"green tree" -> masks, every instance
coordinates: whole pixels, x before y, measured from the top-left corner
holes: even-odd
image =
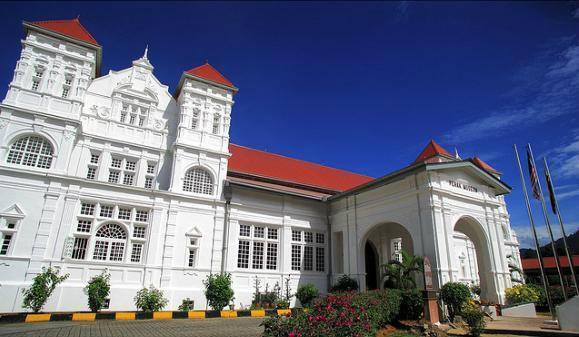
[[[211,307],[215,310],[221,310],[225,307],[230,304],[234,297],[234,292],[231,286],[231,274],[227,273],[221,274],[212,274],[208,275],[206,280],[203,281],[205,288],[205,295],[210,307]]]
[[[39,312],[47,301],[56,287],[68,278],[69,274],[59,276],[60,271],[58,269],[48,268],[47,269],[43,267],[42,272],[35,276],[33,280],[33,283],[30,288],[23,289],[23,307],[28,308],[35,312]]]
[[[416,288],[415,273],[423,271],[423,257],[412,255],[403,250],[401,251],[402,261],[397,261],[393,260],[384,265],[385,269],[385,273],[388,278],[387,283],[388,287],[403,290],[407,290]]]
[[[92,312],[97,312],[101,310],[106,299],[109,295],[110,291],[110,276],[107,272],[103,272],[102,274],[95,276],[89,280],[88,284],[85,289],[87,290],[88,296],[88,305]]]

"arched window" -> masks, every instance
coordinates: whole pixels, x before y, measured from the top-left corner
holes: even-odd
[[[187,171],[184,178],[183,187],[183,191],[209,195],[213,195],[213,180],[210,173],[206,170],[200,167],[196,167]]]
[[[113,223],[108,223],[101,226],[96,233],[96,239],[94,247],[93,259],[96,260],[123,261],[124,255],[124,249],[126,244],[127,234],[121,225]]]
[[[41,168],[50,168],[53,156],[53,149],[51,144],[45,139],[39,136],[26,136],[21,138],[20,138],[11,145],[8,155],[7,160],[8,163]]]

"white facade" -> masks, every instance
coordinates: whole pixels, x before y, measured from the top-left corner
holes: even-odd
[[[449,281],[481,282],[485,298],[503,302],[505,289],[511,285],[507,254],[518,256],[518,244],[510,226],[503,194],[510,190],[495,177],[466,160],[415,165],[346,192],[323,198],[309,198],[255,186],[240,185],[228,179],[229,131],[235,89],[184,74],[175,97],[156,79],[146,53],[129,67],[97,78],[101,49],[29,26],[8,92],[0,107],[0,239],[0,312],[22,312],[22,291],[43,267],[53,266],[70,275],[45,305],[45,311],[88,310],[84,288],[91,277],[107,270],[111,275],[110,310],[134,310],[133,297],[140,288],[153,285],[162,289],[170,301],[167,309],[174,311],[185,297],[195,301],[195,309],[206,309],[202,282],[209,273],[232,272],[236,307],[250,306],[256,277],[269,288],[289,277],[294,292],[299,284],[311,282],[325,292],[329,283],[344,273],[358,279],[363,289],[367,287],[364,245],[369,241],[374,245],[378,266],[395,257],[398,248],[431,258],[437,286]],[[384,282],[379,266],[375,271],[376,287]],[[460,264],[463,252],[468,265]]]

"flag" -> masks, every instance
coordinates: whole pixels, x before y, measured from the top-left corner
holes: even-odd
[[[531,181],[531,185],[533,193],[534,198],[535,198],[540,201],[541,197],[539,190],[539,183],[538,179],[537,172],[529,147],[527,147],[527,153],[529,172],[530,177]]]
[[[551,207],[554,214],[557,214],[558,210],[557,209],[557,204],[555,199],[554,186],[553,186],[549,171],[547,170],[546,169],[545,173],[548,190],[550,199]]]

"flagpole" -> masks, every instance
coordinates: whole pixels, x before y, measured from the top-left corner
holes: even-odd
[[[532,230],[539,266],[543,287],[547,301],[548,306],[552,316],[552,320],[556,320],[556,314],[553,307],[550,294],[548,290],[548,281],[545,275],[542,256],[540,249],[540,245],[537,234],[536,229],[531,210],[531,207],[526,187],[526,184],[517,148],[516,144],[514,144],[514,149],[519,169],[524,197],[528,215],[530,222]]]
[[[559,258],[556,249],[554,237],[552,231],[550,222],[547,211],[541,186],[540,181],[537,175],[537,184],[539,192],[540,201],[542,205],[542,207],[545,223],[550,237],[552,250],[554,255],[555,261],[556,266],[559,277],[561,287],[562,291],[565,301],[567,301],[567,295],[561,271]],[[536,167],[534,158],[530,144],[527,144],[532,163]]]
[[[552,194],[553,203],[560,225],[563,237],[564,246],[569,263],[569,267],[570,267],[574,285],[576,290],[577,295],[579,295],[579,289],[577,285],[577,280],[574,268],[575,268],[573,260],[573,256],[570,253],[568,246],[566,233],[564,227],[564,225],[560,211],[552,178],[550,172],[547,161],[545,157],[543,161],[546,175],[547,175],[548,179],[547,183],[550,184],[550,191]]]

